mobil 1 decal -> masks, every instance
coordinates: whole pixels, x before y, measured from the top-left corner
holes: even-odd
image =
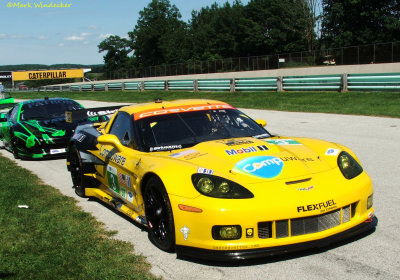
[[[115,192],[119,194],[120,194],[120,190],[118,182],[118,173],[116,168],[112,166],[108,165],[107,168],[107,176],[110,189]]]
[[[273,178],[278,176],[281,174],[284,164],[284,162],[280,158],[272,156],[258,156],[246,158],[240,161],[234,166],[233,171],[240,173],[254,176],[262,178]]]

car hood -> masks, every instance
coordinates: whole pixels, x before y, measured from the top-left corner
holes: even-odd
[[[341,148],[332,143],[314,139],[302,138],[272,137],[267,139],[238,138],[204,142],[190,148],[171,152],[167,157],[182,161],[189,162],[197,167],[198,173],[207,173],[229,178],[234,178],[247,183],[256,183],[276,180],[306,178],[312,174],[326,171],[331,169],[337,167],[337,156]]]
[[[55,118],[57,119],[34,120],[20,121],[20,125],[26,130],[28,131],[36,137],[43,138],[64,138],[69,139],[71,136],[74,128],[75,130],[76,124],[70,123],[65,122],[65,118]]]

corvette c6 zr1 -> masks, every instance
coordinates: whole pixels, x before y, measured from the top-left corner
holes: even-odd
[[[114,207],[132,219],[148,228],[149,237],[156,246],[165,251],[176,251],[178,255],[220,260],[254,258],[324,245],[373,229],[377,225],[373,205],[373,187],[370,179],[351,150],[341,145],[314,139],[274,136],[264,129],[265,121],[256,121],[226,103],[212,100],[189,100],[165,101],[157,100],[156,102],[123,107],[106,123],[97,128],[91,125],[78,126],[68,146],[67,164],[77,195],[95,197]]]

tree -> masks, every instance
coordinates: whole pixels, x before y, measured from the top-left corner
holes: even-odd
[[[273,54],[303,50],[307,47],[307,21],[305,15],[308,9],[299,9],[299,0],[251,0],[246,7],[246,15],[248,19],[248,35],[246,39],[246,47],[253,55]]]
[[[104,56],[105,69],[106,73],[117,72],[121,72],[126,71],[129,65],[130,59],[128,55],[132,50],[131,42],[124,38],[114,35],[115,36],[110,36],[98,44],[99,52],[108,52]]]
[[[184,62],[189,56],[185,53],[187,49],[185,46],[187,36],[186,23],[180,20],[181,16],[178,9],[175,5],[171,5],[168,0],[152,0],[144,10],[140,12],[140,17],[133,31],[128,33],[131,42],[134,50],[135,62],[136,66],[143,67],[168,63]]]
[[[365,44],[396,41],[400,40],[400,3],[396,0],[383,0],[379,1],[371,0],[323,0],[322,38],[327,48],[351,46]]]
[[[321,0],[297,0],[296,3],[302,14],[302,17],[304,17],[305,30],[305,34],[308,46],[308,51],[311,52],[314,48],[314,42],[316,39],[316,30],[319,31],[318,29],[317,22],[319,21],[320,17]]]
[[[206,60],[227,57],[247,55],[247,51],[243,51],[242,44],[245,34],[243,22],[245,18],[243,5],[239,1],[235,1],[232,6],[227,1],[223,6],[219,6],[215,3],[209,7],[202,8],[199,12],[196,11],[192,12],[192,17],[189,23],[190,31],[190,36],[192,44],[193,58],[196,59]]]

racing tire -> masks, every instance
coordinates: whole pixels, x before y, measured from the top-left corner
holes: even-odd
[[[82,161],[80,154],[78,150],[75,145],[70,148],[70,149],[67,157],[70,164],[70,171],[74,189],[76,194],[81,197],[85,197],[85,188],[87,181],[85,174],[84,176]]]
[[[166,191],[162,182],[156,177],[152,177],[147,181],[144,192],[144,198],[146,218],[148,223],[148,236],[151,242],[162,250],[169,252],[175,252],[175,233],[173,215],[171,205]]]
[[[17,143],[16,138],[13,131],[10,131],[10,137],[11,135],[10,140],[10,148],[14,158],[16,159],[20,159],[20,157],[17,152],[16,147]]]

